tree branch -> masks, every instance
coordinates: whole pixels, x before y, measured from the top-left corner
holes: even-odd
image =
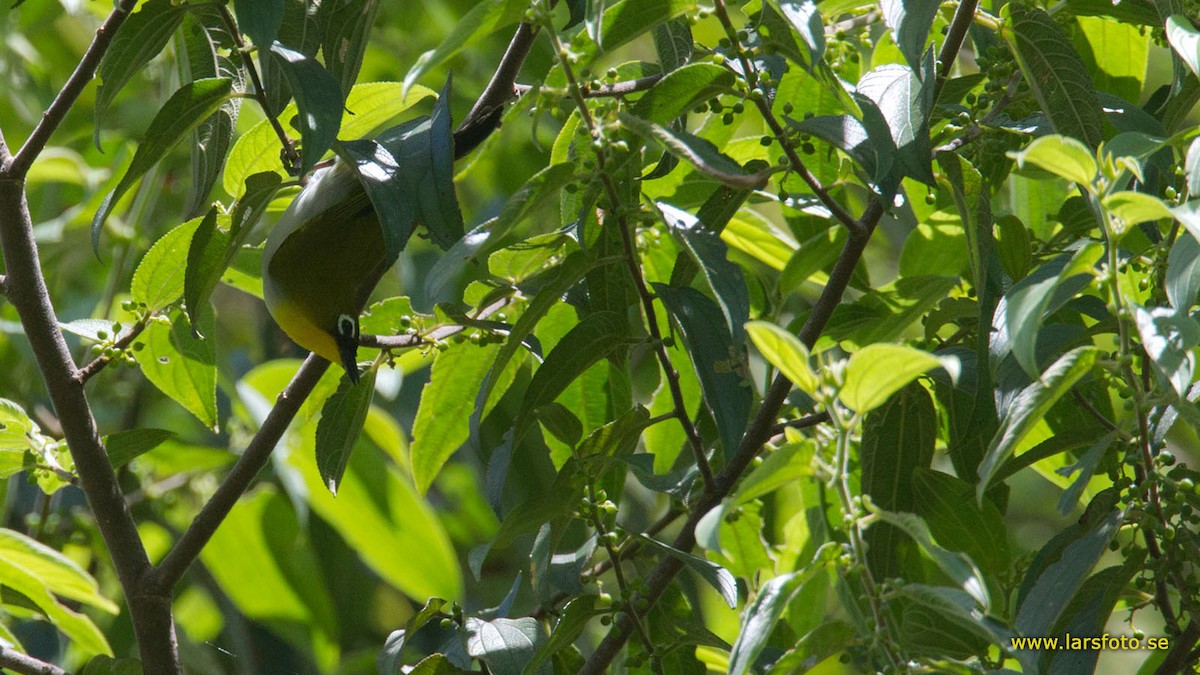
[[[131,12],[137,0],[121,0],[97,30],[94,39],[85,52],[75,70],[64,85],[33,131],[7,167],[3,167],[3,174],[16,178],[23,178],[73,104],[93,77],[103,56],[120,26]]]
[[[54,665],[10,649],[0,647],[0,665],[21,675],[69,675],[67,671]]]
[[[76,368],[58,323],[43,277],[22,180],[0,174],[0,243],[7,272],[8,297],[17,311],[32,349],[78,473],[81,485],[112,557],[113,563],[127,600],[146,671],[167,675],[180,672],[169,597],[154,597],[141,582],[151,566],[103,445],[82,384],[76,378]]]
[[[80,383],[85,383],[92,377],[109,365],[113,359],[106,353],[97,357],[79,369],[75,373],[75,380]],[[111,348],[118,350],[123,350],[129,347],[133,342],[144,330],[150,321],[150,317],[145,317],[139,321],[112,343]]]
[[[269,459],[272,451],[303,404],[330,365],[328,361],[311,353],[283,392],[237,462],[158,567],[149,574],[145,582],[152,592],[168,595],[210,539],[238,500],[245,492]]]

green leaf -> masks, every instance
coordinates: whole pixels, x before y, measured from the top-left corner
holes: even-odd
[[[1014,159],[1019,167],[1023,167],[1027,164],[1037,167],[1055,175],[1077,183],[1090,190],[1097,177],[1098,167],[1094,152],[1081,142],[1072,137],[1057,135],[1048,135],[1036,139],[1020,152],[1011,152],[1007,155]]]
[[[463,218],[455,192],[453,167],[455,158],[453,130],[450,108],[452,97],[452,80],[448,76],[431,114],[429,169],[421,183],[421,189],[418,193],[422,220],[433,241],[446,251],[464,235]]]
[[[1082,346],[1063,355],[1042,374],[1039,379],[1022,390],[1003,413],[1000,428],[990,444],[987,454],[979,469],[980,482],[976,486],[977,496],[980,500],[999,467],[1005,462],[1028,433],[1039,423],[1056,401],[1066,394],[1077,381],[1089,372],[1100,354],[1100,350],[1091,346]]]
[[[865,416],[860,447],[861,489],[877,507],[885,510],[910,512],[915,510],[916,502],[913,481],[914,472],[930,467],[937,435],[937,416],[931,397],[921,385],[913,383],[899,390],[880,407]],[[878,579],[904,576],[901,566],[901,548],[908,543],[901,539],[899,531],[887,524],[871,527],[865,534],[867,545],[867,564]]]
[[[404,79],[404,91],[407,92],[423,76],[440,65],[468,45],[478,44],[479,38],[496,32],[506,26],[521,21],[529,7],[527,0],[485,0],[475,4],[470,11],[456,22],[453,29],[435,49],[423,53],[409,70]]]
[[[764,358],[802,391],[812,396],[816,394],[820,383],[819,378],[810,365],[810,356],[807,348],[795,335],[773,324],[763,321],[754,321],[747,324],[745,328],[754,344]]]
[[[172,303],[183,295],[189,247],[202,219],[196,218],[174,228],[165,234],[149,249],[136,269],[131,282],[131,296],[134,301],[146,304],[148,311],[156,311]]]
[[[1005,298],[1004,316],[1013,355],[1026,373],[1035,378],[1038,374],[1038,365],[1036,355],[1037,339],[1045,314],[1054,311],[1067,299],[1059,288],[1073,288],[1065,285],[1069,280],[1090,274],[1091,269],[1103,253],[1103,248],[1099,243],[1091,242],[1077,250],[1072,257],[1061,256],[1039,267],[1011,288]]]
[[[535,372],[526,390],[518,416],[518,429],[534,410],[552,401],[596,362],[606,357],[618,348],[628,346],[634,342],[628,335],[629,328],[627,320],[614,312],[602,311],[588,314],[566,334],[558,342]]]
[[[1187,311],[1195,304],[1200,293],[1200,243],[1189,231],[1177,238],[1169,253],[1166,275],[1166,292],[1172,306],[1181,311]]]
[[[336,144],[335,149],[343,160],[354,169],[368,196],[382,227],[385,249],[385,259],[393,263],[404,248],[417,222],[417,206],[411,187],[406,182],[396,158],[383,145],[371,140],[364,139]]]
[[[751,387],[746,379],[746,357],[743,345],[733,343],[725,325],[720,309],[715,302],[692,288],[674,288],[661,284],[653,284],[656,293],[678,324],[688,348],[688,352],[699,379],[704,400],[712,412],[726,457],[730,457],[735,453],[749,418],[752,395]]]
[[[784,574],[771,579],[760,588],[752,603],[748,605],[744,613],[738,635],[729,656],[728,674],[735,675],[755,672],[754,666],[759,656],[768,644],[771,634],[796,595],[805,583],[819,571],[824,571],[824,566],[813,564],[801,571]]]
[[[533,657],[546,641],[542,626],[537,620],[527,617],[516,619],[499,618],[486,621],[473,617],[466,620],[466,647],[469,655],[484,662],[489,672],[498,675],[520,675]],[[539,675],[550,675],[553,671],[549,664],[543,664],[533,671]]]
[[[883,178],[891,169],[894,158],[894,149],[890,146],[880,146],[872,142],[866,129],[860,121],[849,115],[824,115],[810,117],[798,122],[789,118],[785,118],[789,125],[800,131],[817,137],[831,144],[844,152],[862,167],[867,174],[877,181]]]
[[[238,27],[242,32],[250,37],[256,46],[265,47],[272,44],[275,40],[284,17],[285,7],[285,0],[234,0],[234,8],[237,19]]]
[[[355,444],[362,431],[375,389],[376,369],[372,368],[355,384],[347,377],[342,379],[336,392],[325,401],[317,427],[315,439],[315,453],[318,470],[328,490],[336,496]]]
[[[895,41],[908,63],[914,70],[918,70],[929,32],[941,4],[939,0],[881,0],[880,5],[886,24],[892,32]]]
[[[75,562],[63,554],[25,535],[13,530],[0,528],[0,558],[19,567],[35,577],[52,593],[60,597],[76,601],[114,615],[120,611],[118,606],[101,594],[96,580]]]
[[[419,102],[435,93],[430,89],[417,86],[405,96],[401,96],[402,85],[392,82],[379,82],[358,85],[353,88],[346,100],[339,133],[342,138],[355,139],[369,136]],[[264,172],[284,173],[280,158],[282,146],[269,122],[264,119],[239,137],[230,152],[223,176],[223,188],[230,194],[241,198],[250,177],[254,174]],[[289,105],[280,113],[279,118],[286,121],[298,113],[295,103]]]
[[[431,506],[420,498],[409,479],[381,452],[353,452],[335,498],[326,487],[317,467],[312,435],[294,440],[298,442],[288,457],[288,462],[297,469],[307,487],[307,499],[314,512],[331,525],[359,555],[368,566],[385,581],[410,597],[423,601],[430,597],[461,599],[463,591],[459,563],[445,530]],[[402,552],[420,552],[411,556]]]
[[[698,266],[721,307],[734,344],[742,344],[745,340],[745,324],[749,319],[750,303],[749,293],[741,267],[728,259],[728,249],[717,231],[691,213],[659,201],[656,205],[670,232]]]
[[[631,454],[636,448],[642,433],[649,424],[649,414],[645,408],[639,405],[623,414],[615,420],[600,427],[588,435],[579,445],[576,454],[579,458],[600,457],[621,457]]]
[[[793,0],[776,0],[773,4],[777,5],[781,13],[804,43],[808,50],[809,61],[806,65],[810,70],[817,64],[822,62],[826,47],[825,30],[820,12],[816,4],[808,0],[801,1]]]
[[[194,334],[198,337],[203,337],[199,330],[202,320],[202,314],[212,314],[210,296],[218,284],[232,253],[230,233],[217,227],[217,209],[214,205],[204,217],[194,233],[189,246],[184,276],[184,305]]]
[[[891,395],[930,370],[945,366],[953,367],[932,354],[906,346],[893,344],[872,344],[861,349],[852,355],[846,367],[844,385],[839,395],[842,402],[860,414],[864,414],[886,402]]]
[[[604,7],[597,43],[601,50],[610,52],[658,25],[681,15],[695,7],[694,0],[623,0]]]
[[[1002,35],[1008,41],[1025,79],[1057,133],[1079,139],[1092,148],[1097,148],[1103,138],[1103,116],[1093,85],[1079,56],[1073,49],[1069,38],[1051,16],[1043,10],[1011,2],[1002,11],[1002,17],[1007,14],[1011,30],[1002,31]]]
[[[453,344],[445,352],[439,352],[432,369],[429,382],[422,391],[412,430],[411,456],[413,479],[419,492],[424,495],[449,457],[468,439],[470,432],[469,419],[475,400],[500,349],[498,345],[479,346],[468,343]]]
[[[974,490],[972,485],[954,476],[925,468],[919,468],[912,474],[912,481],[915,511],[924,518],[937,541],[946,548],[964,553],[990,575],[999,576],[1006,572],[1011,561],[1005,526],[999,510],[989,499],[978,504],[972,499]]]
[[[990,601],[987,588],[982,575],[974,563],[961,554],[947,550],[936,543],[925,521],[920,517],[912,513],[891,512],[872,508],[872,513],[882,521],[898,528],[914,540],[918,545],[951,580],[967,593],[985,610],[989,607]]]
[[[655,27],[652,33],[656,54],[663,72],[669,75],[675,71],[686,66],[691,59],[694,48],[694,39],[689,23],[684,19],[675,19]],[[572,20],[582,20],[582,13],[576,14],[577,5],[586,4],[586,0],[579,2],[569,3],[572,9]]]
[[[111,465],[115,468],[119,468],[141,455],[152,450],[175,436],[174,432],[162,429],[148,428],[136,428],[117,432],[104,437],[103,442]]]
[[[1200,74],[1200,34],[1186,16],[1181,14],[1174,14],[1166,19],[1166,37],[1172,48],[1194,74]]]
[[[93,219],[91,228],[93,248],[98,250],[99,236],[105,220],[122,196],[174,146],[227,101],[232,92],[232,81],[227,78],[207,78],[186,84],[172,95],[158,112],[148,128],[145,138],[138,148],[130,166],[114,190],[105,200]]]
[[[731,609],[737,608],[738,591],[735,577],[728,571],[715,563],[684,552],[640,533],[635,533],[635,537],[655,550],[678,560],[712,586],[722,597]]]
[[[626,128],[647,140],[658,142],[669,152],[680,159],[688,162],[702,173],[724,184],[734,188],[757,189],[765,184],[766,176],[762,174],[747,174],[737,162],[722,152],[710,141],[683,131],[679,131],[648,121],[622,111],[619,116],[621,122]]]
[[[1107,92],[1131,101],[1139,101],[1145,82],[1151,44],[1141,34],[1139,25],[1098,18],[1076,16],[1078,28],[1076,43],[1086,42],[1086,50],[1081,44],[1079,50],[1093,78],[1097,92]]]
[[[1200,325],[1185,311],[1161,307],[1148,309],[1138,306],[1133,308],[1136,322],[1143,347],[1154,365],[1157,372],[1164,377],[1179,396],[1187,397],[1196,367],[1196,358],[1192,350],[1200,344]]]
[[[379,5],[378,0],[329,0],[321,8],[321,16],[325,19],[322,46],[326,69],[340,82],[343,91],[349,91],[355,82],[362,64],[370,33]]]
[[[283,72],[293,91],[298,112],[302,157],[300,169],[300,175],[307,174],[331,147],[339,132],[345,100],[339,82],[331,76],[319,62],[276,41],[269,46],[271,53],[279,57]]]
[[[197,417],[206,427],[215,431],[217,427],[215,347],[212,339],[202,340],[195,337],[183,313],[177,310],[170,313],[170,322],[151,321],[140,337],[146,348],[132,352],[147,379],[161,391]],[[199,326],[211,335],[211,326]]]
[[[911,601],[922,607],[932,610],[935,616],[946,618],[956,626],[979,638],[1007,650],[1011,647],[1012,631],[980,611],[971,595],[958,589],[914,583],[902,585],[897,591],[902,599]],[[1030,662],[1017,653],[1017,658],[1029,672],[1037,672],[1036,667],[1029,669]],[[950,636],[938,636],[943,640]]]
[[[794,441],[774,450],[738,484],[737,488],[728,501],[733,504],[742,504],[766,495],[782,487],[793,484],[799,479],[813,475],[813,458],[815,451],[814,445],[807,441]]]
[[[188,5],[178,5],[169,0],[149,0],[143,4],[122,23],[108,48],[104,53],[97,72],[102,82],[96,93],[94,108],[95,126],[95,143],[99,148],[99,135],[104,114],[122,87],[136,74],[142,71],[149,62],[162,51],[189,10]]]
[[[54,627],[63,632],[76,648],[88,655],[102,654],[111,656],[113,653],[104,635],[94,623],[85,615],[72,611],[58,601],[51,592],[46,583],[36,572],[25,567],[22,562],[31,562],[12,560],[0,550],[0,583],[6,588],[21,594],[35,605]]]
[[[890,149],[886,142],[881,146],[879,134],[874,132],[875,122],[868,104],[873,103],[886,126],[896,149],[896,162],[904,169],[904,174],[929,185],[935,184],[931,166],[932,150],[930,141],[929,114],[932,107],[933,81],[923,82],[917,75],[923,68],[910,68],[896,64],[886,64],[867,73],[859,80],[856,90],[856,99],[863,108],[864,124],[877,148],[876,154],[886,154]]]
[[[1109,542],[1116,534],[1122,522],[1122,512],[1114,509],[1103,515],[1096,514],[1094,518],[1085,517],[1058,534],[1041,549],[1030,568],[1018,602],[1014,626],[1021,635],[1046,635],[1107,548]],[[1100,493],[1088,508],[1090,512],[1096,505],[1105,503],[1105,493]]]
[[[280,176],[273,172],[261,172],[247,176],[244,187],[234,207],[230,222],[230,231],[236,241],[241,241],[250,230],[259,220],[280,188],[281,182]]]
[[[669,72],[643,95],[631,108],[631,112],[639,118],[658,124],[664,125],[689,112],[698,104],[728,91],[733,87],[735,78],[730,70],[711,63],[694,63]]]
[[[545,661],[560,651],[570,648],[582,634],[587,624],[593,618],[606,610],[595,608],[596,595],[580,595],[570,600],[562,609],[561,616],[552,631],[549,638],[536,652],[521,672],[521,675],[534,675]]]
[[[183,48],[176,51],[183,82],[214,77],[226,77],[232,80],[234,95],[193,131],[191,141],[192,184],[185,212],[188,218],[199,216],[211,205],[209,198],[231,147],[242,101],[236,94],[245,92],[246,86],[246,74],[226,50],[233,49],[235,45],[215,7],[193,7],[192,20],[179,37]]]
[[[1172,218],[1173,214],[1167,206],[1159,199],[1149,194],[1131,191],[1119,191],[1104,197],[1103,205],[1119,222],[1114,224],[1117,236],[1122,235],[1128,228],[1143,222],[1154,221],[1165,218]]]
[[[721,232],[722,240],[734,248],[776,270],[783,270],[799,246],[789,231],[752,211],[744,210],[730,218],[727,225]]]

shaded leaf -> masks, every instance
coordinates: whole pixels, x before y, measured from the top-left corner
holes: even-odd
[[[284,75],[292,88],[298,112],[297,118],[301,135],[301,165],[298,172],[302,175],[308,173],[331,147],[339,132],[345,100],[339,82],[315,59],[275,41],[270,46],[271,53],[278,57]]]
[[[374,394],[377,369],[372,368],[357,382],[352,382],[349,377],[342,378],[337,391],[326,400],[322,408],[320,420],[317,425],[315,439],[315,451],[317,466],[326,487],[332,494],[336,495],[354,447],[362,430]]]

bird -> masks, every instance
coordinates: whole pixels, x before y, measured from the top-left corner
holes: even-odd
[[[382,228],[376,212],[353,167],[338,158],[332,165],[315,171],[305,186],[280,217],[266,239],[262,263],[264,301],[272,318],[294,342],[328,360],[341,365],[352,383],[358,383],[357,350],[359,339],[359,317],[373,290],[390,265],[386,257]]]

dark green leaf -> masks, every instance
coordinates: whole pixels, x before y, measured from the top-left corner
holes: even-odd
[[[904,169],[904,174],[929,185],[935,184],[931,164],[932,153],[929,128],[929,113],[932,106],[933,82],[923,82],[917,75],[921,68],[912,69],[896,64],[886,64],[864,75],[857,84],[856,97],[863,109],[865,128],[876,145],[877,173],[882,167],[877,164],[880,156],[890,153],[891,146],[875,129],[880,120],[867,115],[875,109],[887,128],[890,139],[896,149],[895,158],[898,165]]]
[[[80,675],[143,675],[143,669],[140,661],[130,658],[121,658],[117,659],[107,656],[101,655],[90,659]]]
[[[988,590],[982,575],[972,561],[960,554],[947,550],[936,543],[925,521],[915,514],[876,510],[872,510],[873,514],[879,517],[880,521],[895,526],[913,539],[922,550],[932,559],[939,569],[972,598],[980,606],[986,610],[990,604]]]
[[[131,165],[113,191],[105,200],[101,208],[97,210],[91,226],[93,249],[98,250],[100,233],[105,220],[122,196],[174,146],[227,101],[232,91],[232,81],[227,78],[210,78],[192,82],[184,86],[173,94],[158,112],[151,123],[144,140],[138,147]]]
[[[538,651],[547,641],[541,625],[536,619],[525,617],[518,619],[501,618],[490,621],[473,618],[468,619],[465,626],[468,653],[487,664],[489,672],[499,675],[520,675]],[[533,673],[540,675],[550,675],[553,671],[549,664],[543,663]]]
[[[742,344],[745,340],[745,323],[749,320],[750,300],[749,294],[741,267],[728,259],[728,246],[719,238],[719,233],[690,213],[663,202],[657,202],[657,206],[671,233],[698,265],[721,307],[734,344]]]
[[[385,258],[389,263],[394,262],[406,245],[417,222],[417,203],[396,159],[383,145],[368,139],[340,142],[334,146],[340,157],[353,167],[369,198],[382,227],[385,250]]]
[[[1040,375],[1040,379],[1023,389],[1004,412],[1000,428],[990,445],[984,461],[979,468],[980,481],[977,485],[977,497],[981,497],[999,468],[1015,450],[1020,441],[1038,424],[1049,410],[1076,382],[1090,371],[1100,353],[1096,347],[1083,346],[1066,353]]]
[[[645,535],[639,533],[634,535],[639,540],[645,543],[658,552],[674,558],[681,562],[717,590],[731,609],[737,606],[738,594],[736,580],[731,573],[720,566],[707,560],[688,554]]]
[[[990,500],[986,500],[980,505],[973,500],[974,486],[954,476],[925,468],[913,472],[914,509],[925,518],[931,532],[940,544],[951,550],[964,553],[990,575],[997,576],[1006,573],[1010,561],[1007,534],[1000,512]]]
[[[1191,232],[1180,234],[1170,250],[1166,275],[1166,292],[1172,306],[1181,311],[1188,311],[1195,304],[1200,293],[1200,244]]]
[[[254,44],[260,47],[265,47],[272,44],[275,40],[284,17],[285,7],[285,0],[234,0],[234,7],[239,29],[253,40]]]
[[[1014,626],[1021,635],[1046,635],[1076,593],[1091,570],[1107,549],[1108,543],[1116,534],[1122,519],[1120,510],[1111,510],[1106,513],[1087,516],[1058,534],[1042,548],[1029,570],[1018,603]],[[1095,506],[1105,504],[1105,493],[1101,493],[1094,499],[1089,511]]]
[[[174,432],[161,429],[147,428],[137,428],[118,432],[108,435],[103,439],[109,462],[114,468],[118,468],[139,456],[153,449],[174,436]]]
[[[825,30],[821,15],[816,4],[807,0],[802,1],[792,0],[776,0],[776,4],[795,32],[801,39],[807,48],[809,60],[806,65],[810,70],[817,64],[822,62],[826,46]]]
[[[674,288],[654,283],[655,291],[678,323],[688,347],[688,352],[699,379],[704,399],[715,419],[726,457],[732,456],[736,451],[748,420],[752,398],[751,388],[745,377],[746,369],[746,354],[742,345],[734,344],[726,328],[723,315],[715,302],[692,288]]]
[[[756,661],[766,646],[771,635],[793,597],[816,572],[825,570],[823,566],[811,565],[802,571],[785,574],[772,579],[760,588],[754,600],[745,610],[739,632],[729,657],[729,674],[736,675],[753,672]]]
[[[623,457],[632,453],[636,448],[642,432],[649,423],[649,414],[645,408],[638,405],[615,420],[598,428],[586,437],[578,448],[577,456],[581,458],[598,457]]]
[[[645,120],[664,125],[689,112],[697,105],[726,92],[734,85],[735,77],[731,71],[711,63],[695,63],[671,71],[642,96],[631,108],[632,113]]]
[[[1042,9],[1012,3],[1004,6],[1009,17],[1011,30],[1004,32],[1024,76],[1040,105],[1040,109],[1048,116],[1056,132],[1079,139],[1094,149],[1102,141],[1103,118],[1095,91],[1082,61],[1071,45],[1071,40],[1053,18]]]
[[[188,5],[176,5],[170,0],[150,0],[143,4],[123,22],[105,53],[97,72],[103,82],[97,91],[94,107],[95,125],[95,142],[99,148],[99,136],[103,115],[122,87],[137,73],[142,71],[148,62],[161,52],[189,10]]]
[[[664,73],[670,73],[685,66],[691,59],[694,40],[690,26],[685,20],[673,19],[655,27],[652,34],[658,61]]]
[[[468,45],[478,44],[480,37],[493,33],[506,26],[521,21],[529,7],[527,0],[486,0],[475,4],[470,11],[455,23],[454,28],[442,41],[436,49],[427,51],[420,56],[404,77],[404,87],[406,91],[423,76]]]
[[[1163,307],[1149,309],[1134,307],[1134,314],[1141,341],[1157,372],[1168,381],[1178,395],[1186,397],[1191,385],[1196,363],[1192,349],[1200,344],[1200,325],[1187,312]]]
[[[632,340],[628,336],[629,329],[627,320],[613,312],[602,311],[589,314],[568,332],[547,356],[534,374],[526,391],[518,418],[525,421],[532,411],[552,401],[597,361],[601,360],[618,348],[632,344]]]
[[[231,234],[217,227],[217,210],[214,205],[202,220],[192,237],[188,250],[186,268],[184,274],[184,304],[194,335],[203,338],[199,328],[202,322],[201,314],[211,314],[210,297],[225,271],[226,266],[231,256]]]
[[[625,127],[647,140],[656,141],[672,154],[696,167],[700,172],[730,187],[748,189],[757,189],[763,186],[767,178],[764,174],[747,174],[737,162],[720,151],[712,142],[686,132],[678,132],[664,126],[648,121],[627,113],[620,113],[619,117]]]
[[[811,134],[833,145],[843,151],[859,164],[868,175],[877,180],[891,170],[894,146],[889,145],[879,146],[872,142],[862,124],[854,117],[847,115],[838,116],[814,116],[799,122],[786,118],[789,124],[804,133]]]
[[[897,591],[902,598],[932,610],[938,616],[948,618],[961,628],[982,639],[1006,649],[1010,648],[1013,631],[979,611],[974,600],[970,594],[954,588],[927,586],[923,584],[905,584]],[[1027,669],[1030,662],[1018,654],[1017,657]],[[1035,668],[1028,672],[1036,672]]]
[[[565,607],[548,640],[537,651],[522,671],[522,675],[534,675],[543,663],[556,653],[572,646],[582,633],[591,619],[606,610],[595,608],[596,595],[581,595],[570,600]]]
[[[925,50],[925,42],[941,3],[937,0],[881,0],[880,5],[886,23],[891,30],[896,43],[907,62],[915,70],[919,70],[922,55]]]
[[[349,91],[356,81],[379,4],[378,0],[327,0],[321,6],[320,10],[324,25],[322,48],[326,68],[340,83],[343,91]]]
[[[464,236],[464,225],[453,182],[455,153],[453,130],[450,108],[452,96],[452,79],[448,77],[440,92],[431,117],[430,144],[431,148],[430,171],[419,194],[423,222],[434,242],[444,249],[448,249]]]
[[[376,369],[372,368],[356,384],[348,377],[342,378],[337,391],[326,400],[322,408],[320,420],[316,428],[315,445],[317,466],[326,487],[332,494],[336,495],[354,447],[362,430],[374,394]]]
[[[291,86],[299,114],[297,118],[302,144],[300,173],[306,175],[331,147],[339,132],[345,99],[339,82],[315,59],[275,41],[270,47],[271,53],[278,57],[284,75]]]
[[[936,412],[928,392],[919,384],[914,383],[907,386],[891,396],[884,405],[870,412],[864,420],[860,452],[862,493],[870,497],[876,506],[890,511],[915,511],[916,501],[913,480],[915,471],[929,468],[937,435]],[[872,526],[865,534],[867,545],[867,563],[877,578],[892,578],[902,576],[900,549],[907,543],[900,531],[889,525]]]
[[[231,234],[237,241],[241,241],[264,213],[280,187],[282,181],[277,172],[261,172],[249,176],[245,182],[245,187],[240,198],[236,202],[232,215],[230,229]]]

